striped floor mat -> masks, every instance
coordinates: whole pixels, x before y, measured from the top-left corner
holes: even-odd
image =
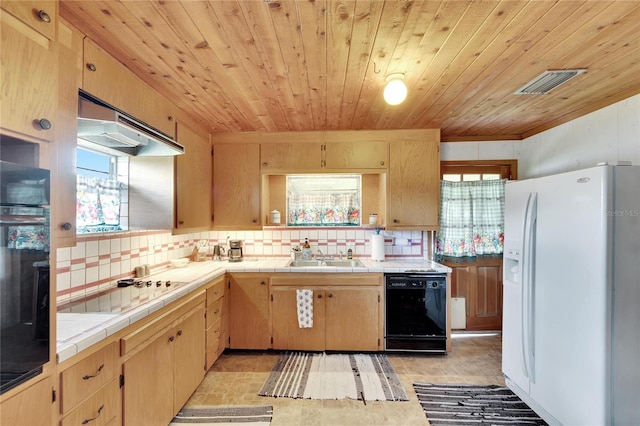
[[[423,409],[431,426],[450,425],[548,425],[508,388],[492,385],[486,386],[472,385],[415,383],[413,385]]]
[[[408,400],[403,386],[385,354],[337,354],[294,352],[288,352],[281,355],[272,370],[267,380],[258,394],[264,396],[316,399],[343,399],[347,398],[368,401],[379,400],[402,401]]]
[[[268,425],[271,421],[273,413],[273,406],[225,406],[195,407],[183,408],[174,418],[169,426],[183,426],[189,424],[196,424],[200,426],[215,425],[215,426],[228,425]]]

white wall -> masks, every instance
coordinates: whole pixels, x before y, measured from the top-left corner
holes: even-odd
[[[637,95],[521,141],[455,142],[441,143],[441,161],[462,160],[518,159],[518,178],[523,179],[590,167],[600,162],[630,161],[635,165],[640,165],[640,95]]]

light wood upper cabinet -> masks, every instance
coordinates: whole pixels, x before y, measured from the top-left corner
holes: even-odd
[[[19,138],[34,139],[38,141],[53,141],[56,129],[56,110],[58,102],[58,61],[55,43],[26,25],[10,13],[0,9],[1,32],[0,69],[1,92],[0,101],[0,133]],[[24,8],[21,2],[3,2],[2,7],[8,6]]]
[[[437,229],[439,225],[440,191],[439,158],[439,132],[434,131],[432,136],[419,140],[398,140],[390,143],[390,157],[387,199],[387,229],[419,229],[428,230]]]
[[[230,283],[228,291],[229,297],[229,332],[231,349],[266,349],[271,347],[269,327],[269,278],[260,274],[240,273],[234,273],[230,275]]]
[[[384,169],[388,168],[388,144],[385,140],[379,141],[366,141],[334,142],[325,144],[324,153],[325,158],[324,164],[327,169]]]
[[[260,166],[262,171],[267,171],[286,170],[291,171],[321,169],[323,165],[323,145],[320,143],[269,143],[260,145]]]
[[[261,227],[260,202],[260,188],[261,184],[259,163],[260,159],[260,146],[256,144],[214,144],[213,167],[213,226],[217,228],[225,228],[248,229]]]
[[[22,0],[18,1],[1,1],[0,7],[11,14],[24,23],[51,41],[56,39],[56,30],[58,18],[58,2],[45,0]],[[5,48],[3,39],[3,49]]]
[[[84,45],[83,90],[118,109],[132,116],[170,136],[175,137],[175,124],[176,108],[167,100],[141,80],[127,68],[89,39],[85,38]]]
[[[78,90],[82,82],[82,34],[68,26],[61,20],[59,24],[58,37],[58,53],[59,63],[58,98],[59,102],[57,112],[55,138],[53,145],[55,156],[55,167],[52,172],[55,183],[51,189],[55,207],[52,211],[52,222],[51,231],[56,243],[56,248],[76,246],[76,172],[77,128],[78,104]]]
[[[175,223],[174,228],[179,231],[192,231],[198,229],[209,229],[211,224],[211,202],[212,198],[211,183],[212,170],[211,151],[211,146],[208,138],[198,134],[182,123],[178,123],[177,138],[178,142],[185,146],[185,154],[176,156],[175,199],[176,206],[175,211]]]
[[[296,172],[307,172],[328,170],[371,169],[386,169],[388,165],[388,143],[384,140],[372,141],[354,140],[353,141],[318,143],[267,143],[261,144],[261,172],[285,171]]]

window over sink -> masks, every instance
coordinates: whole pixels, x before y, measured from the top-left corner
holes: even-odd
[[[360,175],[352,174],[321,174],[319,175],[288,175],[286,180],[287,212],[287,226],[360,226],[362,205],[362,179]]]

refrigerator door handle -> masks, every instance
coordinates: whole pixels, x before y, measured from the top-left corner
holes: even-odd
[[[526,375],[535,384],[535,371],[534,366],[535,352],[534,348],[535,336],[535,314],[534,310],[535,278],[535,252],[537,216],[537,193],[530,193],[528,198],[525,216],[524,233],[523,261],[524,265],[523,270],[522,301],[522,333],[523,339],[522,344],[525,377]]]

